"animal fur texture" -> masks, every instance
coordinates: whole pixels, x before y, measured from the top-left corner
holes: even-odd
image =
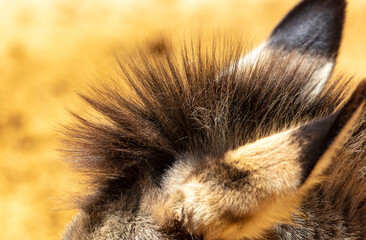
[[[279,24],[268,39],[257,49],[249,51],[241,41],[226,38],[222,41],[214,39],[208,47],[199,42],[185,43],[176,51],[166,41],[158,55],[143,51],[137,51],[134,57],[118,60],[121,80],[94,87],[92,93],[82,96],[100,115],[94,120],[75,114],[75,123],[65,128],[66,151],[76,168],[89,176],[91,192],[79,201],[80,212],[68,226],[63,239],[164,239],[168,240],[197,239],[214,240],[237,239],[366,239],[366,82],[332,73],[340,45],[346,3],[342,0],[304,0],[295,7]]]

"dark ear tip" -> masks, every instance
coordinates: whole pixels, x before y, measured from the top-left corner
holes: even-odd
[[[291,51],[294,50],[298,50],[301,52],[314,52],[317,54],[327,57],[336,57],[339,49],[345,17],[346,0],[303,0],[288,13],[283,20],[279,23],[270,36],[269,41],[270,46]]]

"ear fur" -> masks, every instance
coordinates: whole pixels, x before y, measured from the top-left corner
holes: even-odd
[[[207,239],[250,239],[259,237],[276,223],[287,222],[307,192],[317,183],[323,180],[323,173],[339,150],[339,146],[343,146],[351,133],[353,127],[361,115],[365,100],[359,93],[365,91],[365,83],[355,92],[347,104],[339,111],[329,116],[293,129],[267,137],[228,152],[222,159],[213,158],[198,159],[191,156],[186,156],[169,171],[163,185],[164,191],[169,194],[168,200],[160,210],[165,209],[163,216],[158,217],[167,221],[179,221],[191,232],[197,236],[203,235]]]
[[[330,58],[334,61],[337,55],[341,40],[344,21],[346,4],[344,0],[305,0],[301,2],[289,12],[273,31],[268,40],[268,45],[275,48],[281,48],[286,51],[296,50],[300,52],[310,52],[326,58]]]
[[[275,28],[268,39],[259,47],[242,58],[241,64],[252,64],[256,62],[261,55],[266,55],[266,51],[281,51],[287,53],[297,52],[308,56],[310,64],[316,59],[318,67],[314,72],[312,77],[304,89],[303,95],[308,97],[315,98],[320,94],[323,88],[330,77],[336,62],[336,59],[340,45],[345,15],[345,10],[346,4],[345,0],[304,0],[294,7]]]

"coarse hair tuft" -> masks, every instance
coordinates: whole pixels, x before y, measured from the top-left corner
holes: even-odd
[[[110,84],[101,83],[87,94],[81,94],[82,98],[98,113],[102,120],[96,121],[74,114],[76,121],[64,129],[66,148],[74,166],[91,177],[91,185],[112,196],[119,194],[133,185],[138,178],[149,176],[157,185],[165,170],[174,163],[179,156],[188,153],[200,156],[220,157],[228,151],[255,140],[330,114],[342,104],[353,86],[351,79],[336,75],[329,81],[323,92],[314,98],[303,93],[305,87],[315,73],[319,60],[309,60],[311,55],[298,54],[297,52],[283,52],[272,49],[263,50],[256,61],[243,64],[242,58],[248,50],[242,40],[223,38],[220,42],[215,40],[206,46],[201,40],[194,40],[182,43],[180,48],[167,40],[160,45],[170,49],[165,51],[161,46],[158,55],[143,49],[135,51],[133,57],[117,58],[119,79]]]

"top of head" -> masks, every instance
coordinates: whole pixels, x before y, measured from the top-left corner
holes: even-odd
[[[92,106],[104,116],[104,122],[95,122],[79,117],[79,123],[68,134],[79,167],[90,173],[98,187],[97,193],[84,204],[84,221],[108,224],[102,219],[118,210],[134,219],[142,216],[157,225],[159,230],[153,229],[158,239],[174,235],[177,229],[208,239],[240,239],[244,237],[257,237],[276,223],[286,221],[299,203],[306,189],[316,181],[311,173],[323,154],[349,119],[340,123],[339,114],[342,103],[352,87],[349,81],[331,77],[340,44],[345,13],[345,0],[304,0],[297,5],[278,25],[267,40],[258,48],[242,56],[239,44],[209,54],[200,45],[190,52],[185,45],[180,56],[166,52],[159,60],[143,53],[129,64],[120,63],[121,72],[134,97],[130,99],[124,93],[106,88],[96,88],[94,97],[83,96]],[[70,230],[69,237],[77,236],[76,230]],[[129,223],[125,223],[118,231],[125,231]],[[100,236],[94,227],[95,236]],[[119,232],[128,238],[127,233]]]

